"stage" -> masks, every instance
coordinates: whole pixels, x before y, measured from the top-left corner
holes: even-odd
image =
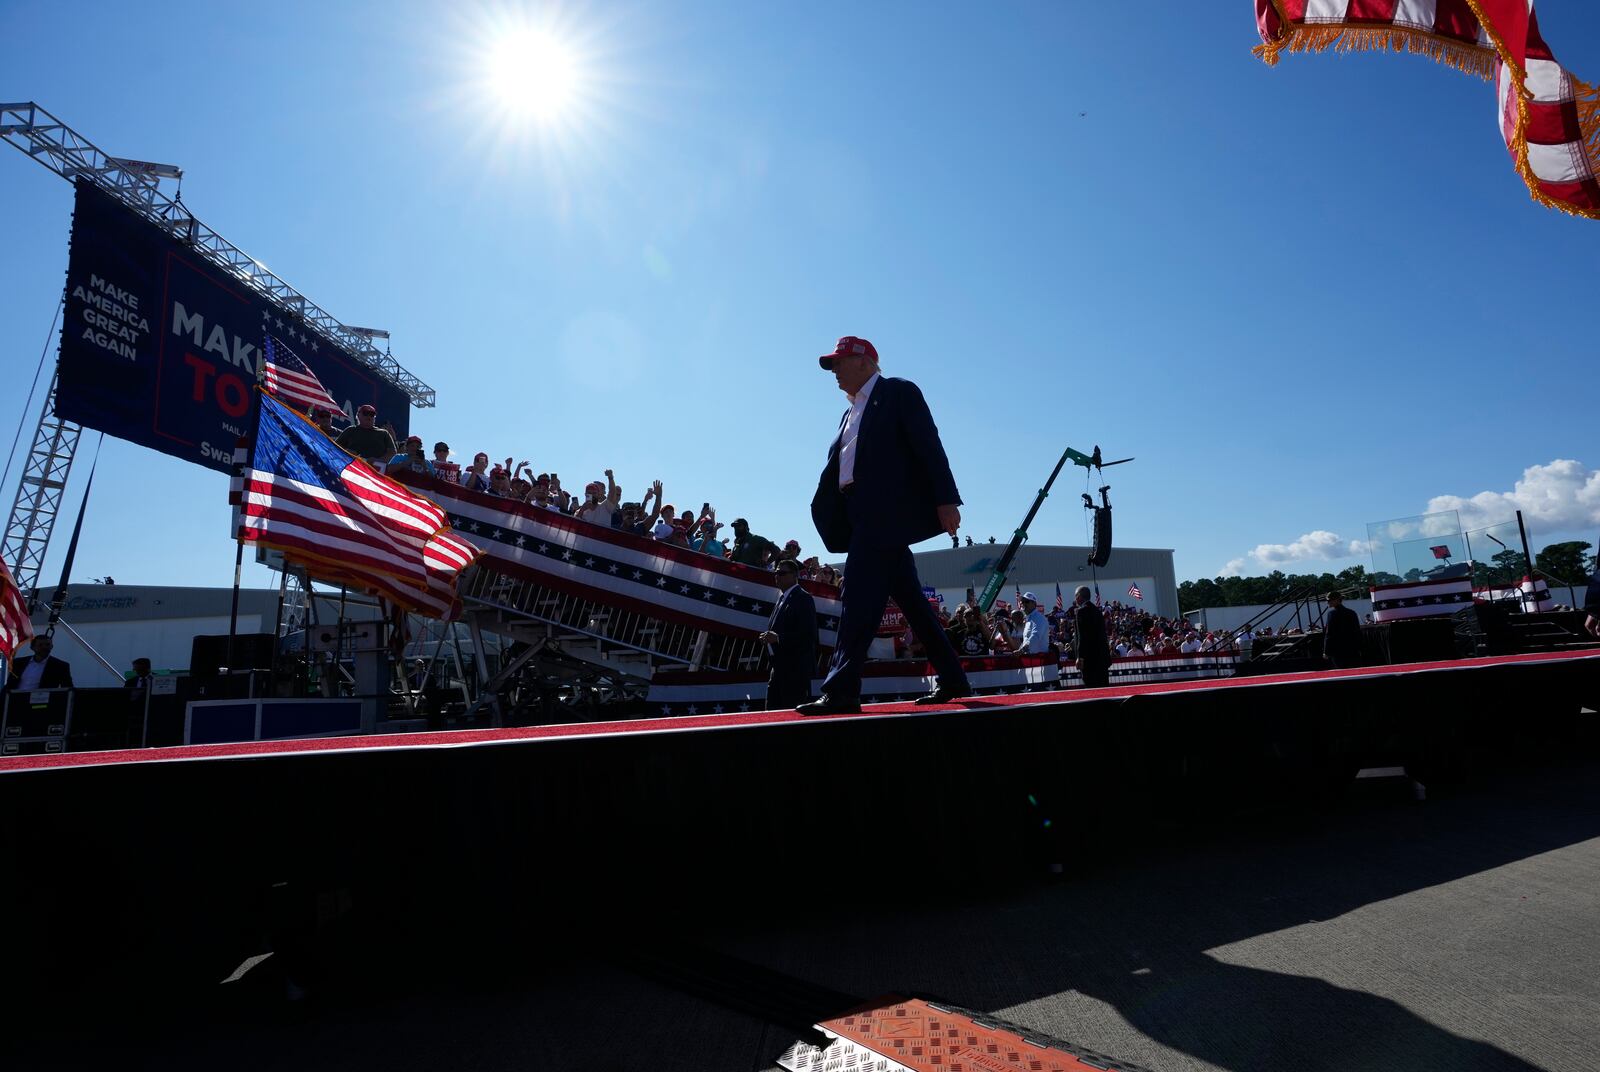
[[[858,715],[806,719],[789,712],[695,714],[625,722],[12,757],[0,761],[0,802],[11,874],[5,897],[4,991],[19,1000],[72,993],[92,1000],[146,985],[212,986],[269,941],[275,949],[375,933],[423,947],[468,918],[531,934],[560,920],[613,915],[630,926],[770,910],[827,897],[833,888],[938,891],[994,883],[1074,862],[1135,830],[1170,828],[1232,809],[1308,805],[1342,790],[1361,768],[1402,768],[1421,784],[1442,784],[1494,766],[1528,739],[1556,740],[1585,731],[1579,712],[1600,700],[1600,649],[1334,671],[973,698],[941,708],[873,704]]]

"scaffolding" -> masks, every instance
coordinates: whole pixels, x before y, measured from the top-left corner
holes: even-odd
[[[163,182],[181,183],[180,168],[111,156],[34,102],[0,103],[0,139],[69,182],[88,181],[117,199],[131,211],[187,244],[197,254],[338,344],[381,379],[405,392],[413,406],[426,409],[436,404],[435,390],[399,365],[387,350],[379,351],[372,340],[387,334],[343,324],[190,213],[181,198],[181,185],[170,196]],[[35,592],[82,428],[60,418],[56,410],[57,377],[54,373],[29,450],[0,548],[22,592]]]

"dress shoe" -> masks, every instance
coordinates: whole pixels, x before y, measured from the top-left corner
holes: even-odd
[[[795,709],[796,713],[803,716],[813,716],[860,713],[861,709],[859,701],[837,700],[823,693],[819,699],[798,705]]]
[[[916,699],[913,704],[920,705],[937,705],[948,704],[973,694],[970,686],[956,687],[947,686],[941,683],[929,693]]]

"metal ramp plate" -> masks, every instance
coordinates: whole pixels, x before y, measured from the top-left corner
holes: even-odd
[[[923,1000],[892,996],[815,1026],[831,1040],[825,1048],[798,1041],[779,1058],[778,1064],[791,1072],[1145,1072],[1139,1067],[983,1015]]]

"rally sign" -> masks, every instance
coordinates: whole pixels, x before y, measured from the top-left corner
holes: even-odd
[[[78,181],[58,371],[57,413],[64,419],[224,472],[230,469],[234,442],[251,428],[257,383],[263,373],[263,339],[268,330],[290,345],[349,416],[364,402],[376,406],[381,422],[391,422],[402,437],[409,430],[408,397],[314,327],[251,288],[185,242],[138,215],[87,181]]]

